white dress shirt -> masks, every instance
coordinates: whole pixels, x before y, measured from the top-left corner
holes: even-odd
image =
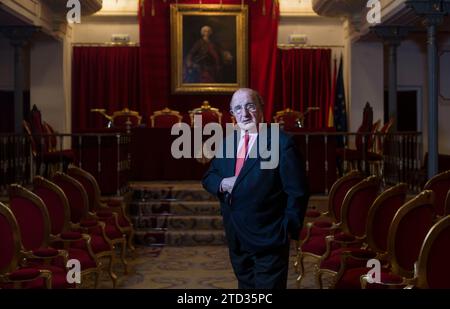
[[[248,148],[246,156],[246,160],[257,138],[258,134],[259,133],[249,133],[249,141]],[[244,146],[245,137],[244,139],[245,131],[243,130],[241,130],[241,135],[238,147],[236,154],[239,154],[241,150],[242,146],[243,148]]]

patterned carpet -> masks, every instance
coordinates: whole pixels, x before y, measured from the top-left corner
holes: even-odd
[[[229,259],[224,232],[217,199],[205,191],[199,182],[137,182],[129,185],[133,192],[133,199],[130,205],[130,213],[136,232],[135,243],[141,245],[137,247],[135,259],[128,258],[131,272],[126,276],[121,266],[118,262],[114,270],[119,277],[118,288],[141,289],[194,289],[237,288],[237,283]],[[314,280],[312,274],[313,267],[310,261],[305,260],[306,273],[302,283],[302,288],[315,288]],[[293,266],[295,258],[294,246],[292,243],[288,284],[288,288],[293,289],[297,288],[296,280],[297,276]],[[317,196],[310,199],[309,207],[321,211],[326,209],[326,198]],[[103,274],[100,284],[100,288],[111,288],[111,282],[107,276]],[[164,246],[154,246],[159,244]]]
[[[124,275],[123,270],[120,265],[116,265],[115,270],[119,277],[118,288],[133,289],[230,289],[237,288],[237,282],[234,276],[229,260],[227,247],[223,246],[169,247],[152,248],[143,246],[136,248],[136,259],[129,258],[129,262],[131,271],[129,275]],[[307,272],[302,283],[302,288],[315,288],[312,272],[312,264],[307,261],[305,267]],[[291,247],[291,254],[288,284],[288,289],[296,289],[296,274],[293,265],[295,254]],[[102,275],[99,288],[111,288],[111,282],[106,275]]]

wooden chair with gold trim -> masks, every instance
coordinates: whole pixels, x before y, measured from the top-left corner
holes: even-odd
[[[450,215],[450,188],[449,190],[446,197],[445,204],[445,215]]]
[[[81,281],[86,282],[91,275],[94,275],[94,287],[97,287],[101,269],[101,264],[97,259],[92,249],[91,242],[91,238],[89,234],[73,231],[70,221],[70,209],[68,200],[62,189],[52,182],[40,176],[36,176],[33,181],[33,192],[43,200],[48,211],[51,225],[51,243],[53,247],[68,251],[70,259],[76,259],[80,261],[81,271]],[[82,249],[73,247],[73,243],[84,242],[85,246]]]
[[[49,289],[52,288],[52,272],[48,270],[37,267],[29,267],[21,265],[21,261],[23,264],[23,252],[19,226],[15,217],[11,210],[4,204],[0,202],[0,256],[0,289],[17,288],[45,288]]]
[[[428,180],[424,186],[424,190],[432,190],[435,194],[435,202],[434,204],[436,213],[439,218],[445,215],[445,200],[448,192],[450,188],[450,170],[438,174]]]
[[[221,125],[222,123],[222,113],[217,108],[213,108],[208,101],[204,101],[201,107],[193,109],[194,110],[189,111],[189,114],[191,122],[191,126],[193,127],[198,124],[194,122],[195,116],[202,116],[201,120],[202,126],[204,126],[209,123],[217,123]]]
[[[80,182],[83,186],[88,194],[89,206],[90,211],[96,213],[103,211],[110,211],[115,213],[118,215],[113,217],[114,221],[114,225],[118,227],[121,232],[127,236],[127,246],[130,251],[134,252],[135,248],[133,244],[134,234],[134,229],[131,221],[127,213],[127,206],[124,202],[111,199],[102,198],[100,188],[97,181],[93,175],[82,169],[71,164],[68,169],[68,175]]]
[[[353,186],[347,193],[342,203],[341,212],[341,222],[334,224],[332,228],[328,229],[328,232],[313,235],[308,238],[300,245],[299,250],[300,254],[299,258],[300,268],[301,271],[297,279],[297,285],[300,286],[304,273],[304,258],[309,257],[314,259],[316,264],[320,262],[324,254],[339,247],[360,245],[361,239],[365,232],[365,222],[369,208],[377,197],[381,182],[381,178],[374,176],[370,176]],[[348,217],[352,218],[349,221]],[[333,236],[331,239],[329,236]]]
[[[450,215],[447,216],[440,219],[430,230],[425,238],[421,248],[418,261],[415,268],[416,272],[410,286],[407,286],[407,288],[415,287],[421,289],[450,289],[450,264],[447,262],[450,261],[450,251],[449,247],[450,239]]]
[[[27,261],[28,266],[49,270],[52,274],[52,288],[74,288],[74,284],[67,282],[66,278],[67,272],[67,262],[70,256],[68,251],[60,249],[56,249],[51,246],[50,231],[51,229],[49,215],[42,199],[31,191],[17,184],[11,184],[8,190],[9,196],[9,202],[8,207],[14,215],[17,221],[20,232],[20,238],[22,243],[23,253]]]
[[[303,273],[304,270],[298,268],[303,266],[300,262],[300,251],[299,246],[313,235],[328,234],[334,229],[336,229],[340,222],[340,210],[342,206],[342,203],[348,191],[355,185],[364,179],[363,175],[358,171],[354,170],[340,178],[332,185],[328,197],[328,210],[322,213],[315,210],[310,210],[306,212],[305,219],[310,221],[302,229],[299,236],[299,241],[296,242],[297,256],[296,260],[294,264],[297,272]]]
[[[57,139],[54,131],[49,124],[42,120],[42,116],[40,111],[34,104],[29,116],[29,121],[24,120],[22,123],[26,134],[32,146],[32,154],[36,162],[36,168],[39,175],[41,172],[41,164],[43,163],[45,167],[44,175],[49,175],[49,166],[61,163],[64,171],[69,164],[75,162],[77,158],[73,150],[71,149],[57,149]]]
[[[364,243],[359,247],[340,248],[326,252],[322,259],[316,274],[316,279],[322,287],[322,282],[321,273],[327,270],[329,274],[335,275],[332,281],[332,287],[349,289],[352,288],[360,288],[359,276],[355,275],[351,268],[365,267],[369,259],[376,258],[380,260],[384,260],[387,250],[387,237],[390,225],[393,220],[395,214],[405,201],[408,187],[405,183],[401,183],[386,190],[376,198],[369,210],[367,217],[366,230],[365,234],[362,239]]]
[[[152,128],[171,128],[174,124],[179,123],[181,123],[183,117],[182,116],[179,111],[172,110],[166,107],[162,110],[156,111],[150,117],[150,123]]]
[[[114,245],[112,241],[107,235],[105,222],[101,220],[94,214],[90,213],[89,206],[88,196],[83,186],[75,179],[61,172],[57,172],[54,176],[52,180],[57,186],[61,188],[66,196],[69,203],[71,218],[70,218],[72,230],[88,234],[91,238],[91,246],[97,260],[104,258],[108,258],[108,273],[115,288],[117,281],[117,276],[113,270],[113,266],[115,259]],[[82,242],[73,243],[73,247],[81,249],[85,248],[85,244]],[[122,237],[118,237],[122,243],[126,240]],[[110,230],[114,231],[117,229],[113,228]]]
[[[111,117],[113,126],[117,128],[124,129],[128,129],[136,127],[140,125],[142,120],[142,116],[139,115],[139,112],[131,110],[127,109],[129,108],[124,108],[123,110],[117,111],[114,112]]]
[[[275,116],[273,118],[275,123],[279,123],[282,128],[286,130],[297,128],[303,128],[304,126],[304,116],[302,112],[298,111],[296,111],[290,108],[286,108],[286,109],[276,112]]]
[[[381,268],[380,278],[380,282],[372,282],[373,278],[369,279],[368,274],[369,268],[363,268],[366,270],[360,278],[362,288],[403,288],[410,284],[414,279],[414,272],[415,264],[419,257],[423,242],[426,236],[435,222],[434,197],[434,193],[430,190],[425,190],[403,205],[397,212],[390,226],[388,234],[387,251],[386,259],[390,263]]]

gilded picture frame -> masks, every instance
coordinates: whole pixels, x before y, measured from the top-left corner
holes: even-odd
[[[240,88],[247,87],[248,45],[248,10],[247,5],[190,5],[172,4],[170,17],[171,31],[171,89],[173,94],[231,93]]]

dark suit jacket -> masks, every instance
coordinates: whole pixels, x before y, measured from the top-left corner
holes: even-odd
[[[209,192],[217,196],[220,200],[225,229],[227,236],[233,233],[237,236],[244,248],[251,252],[260,252],[268,249],[272,249],[287,243],[288,235],[293,239],[298,239],[299,232],[302,227],[309,196],[304,170],[300,160],[300,156],[291,136],[280,130],[279,139],[279,165],[274,169],[261,169],[260,164],[263,159],[258,150],[260,146],[257,139],[250,152],[258,151],[256,158],[248,157],[236,181],[231,193],[220,193],[220,184],[223,178],[234,176],[236,157],[230,158],[220,158],[216,155],[203,179],[203,186]],[[226,154],[226,140],[232,138],[228,145],[234,145],[234,154],[237,150],[238,140],[238,133],[227,136],[217,151],[222,154]],[[267,140],[268,150],[271,146],[270,129],[267,129]]]

